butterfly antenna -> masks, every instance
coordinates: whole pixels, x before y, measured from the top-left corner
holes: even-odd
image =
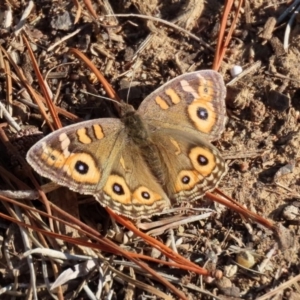
[[[137,68],[137,61],[138,55],[137,57],[136,55],[135,60],[136,61],[133,67],[132,76],[130,80],[129,86],[126,99],[126,103],[128,104],[128,101],[131,88],[134,77],[135,79],[135,75]]]
[[[101,98],[106,100],[111,101],[119,105],[121,105],[119,101],[103,96],[91,93],[84,90],[80,90],[81,93],[82,91],[82,93],[90,95],[96,97]]]

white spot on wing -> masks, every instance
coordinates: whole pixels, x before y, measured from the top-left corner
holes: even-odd
[[[67,133],[63,133],[59,135],[59,140],[61,143],[61,149],[64,156],[65,157],[69,157],[71,153],[70,152],[68,148],[70,144],[70,140],[66,134]]]
[[[198,94],[189,83],[185,80],[181,80],[180,82],[181,86],[184,91],[192,94],[195,99],[199,98],[199,95]]]

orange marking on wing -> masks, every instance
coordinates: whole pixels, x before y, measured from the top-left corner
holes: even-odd
[[[131,204],[131,193],[123,177],[121,177],[117,175],[110,175],[103,189],[103,190],[108,196],[112,198],[112,200],[126,205]],[[114,185],[117,185],[119,189],[120,187],[120,191],[118,194],[114,189]]]
[[[209,79],[205,79],[205,78],[199,75],[198,77],[199,79],[198,96],[199,94],[198,100],[200,100],[209,102],[213,101],[215,94],[215,86],[213,81]]]
[[[192,148],[189,154],[189,157],[193,166],[195,170],[201,174],[203,176],[209,176],[212,172],[214,169],[216,165],[215,157],[213,153],[209,150],[201,147],[196,147]],[[199,163],[199,156],[206,158],[207,162],[204,166]]]
[[[87,131],[87,129],[85,128],[81,128],[76,131],[76,132],[78,139],[79,142],[84,144],[88,144],[92,143],[92,139],[88,136]]]
[[[101,126],[99,124],[95,124],[92,126],[94,133],[95,137],[99,140],[103,138],[104,136],[103,130]]]
[[[169,96],[170,97],[173,104],[178,104],[181,100],[181,99],[175,91],[174,89],[170,88],[165,90],[165,94]]]
[[[43,145],[43,151],[41,155],[41,159],[45,162],[44,163],[50,167],[53,167],[59,170],[63,170],[70,178],[79,183],[96,184],[100,181],[101,177],[101,173],[93,158],[89,154],[85,153],[72,153],[66,157],[63,152],[57,150],[50,147],[46,145]],[[80,172],[78,170],[78,164],[82,163],[86,168],[86,173]]]
[[[181,153],[181,150],[178,143],[172,138],[170,138],[171,143],[175,146],[176,150],[175,154],[178,155]]]
[[[191,119],[198,130],[205,133],[210,133],[212,130],[216,122],[216,114],[213,107],[212,103],[204,101],[200,100],[197,100],[192,102],[188,107],[188,114]],[[199,116],[199,109],[205,109],[208,115],[207,114],[207,119],[201,119]]]
[[[132,203],[135,204],[142,205],[151,205],[156,202],[162,200],[162,196],[161,195],[156,193],[145,187],[141,186],[135,190],[133,194],[133,198]],[[144,192],[146,196],[147,194],[147,198],[144,196],[143,198],[143,194]]]
[[[99,182],[101,178],[101,173],[93,158],[88,154],[86,153],[72,153],[66,160],[64,165],[63,168],[66,173],[74,180],[79,183],[95,184],[99,183]],[[79,163],[86,165],[87,169],[86,173],[79,172],[78,169],[78,164],[81,164]]]
[[[169,108],[169,105],[167,104],[165,100],[164,100],[159,96],[158,95],[155,99],[156,103],[163,109],[165,110]]]

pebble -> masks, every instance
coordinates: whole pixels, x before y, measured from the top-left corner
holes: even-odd
[[[231,76],[234,78],[240,74],[240,72],[241,74],[243,70],[241,66],[237,65],[233,66],[230,70]]]

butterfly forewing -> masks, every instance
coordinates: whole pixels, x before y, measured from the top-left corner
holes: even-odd
[[[108,176],[114,160],[120,151],[124,140],[124,124],[118,119],[102,119],[83,122],[63,128],[52,133],[41,140],[31,148],[27,154],[27,160],[34,169],[40,174],[61,185],[68,187],[77,192],[89,194],[93,194],[101,189]]]
[[[211,70],[204,70],[190,73],[179,76],[168,82],[148,96],[141,104],[138,110],[145,120],[163,128],[175,129],[186,132],[202,133],[209,142],[218,139],[224,129],[226,120],[226,115],[225,100],[226,90],[222,76],[216,72]]]

